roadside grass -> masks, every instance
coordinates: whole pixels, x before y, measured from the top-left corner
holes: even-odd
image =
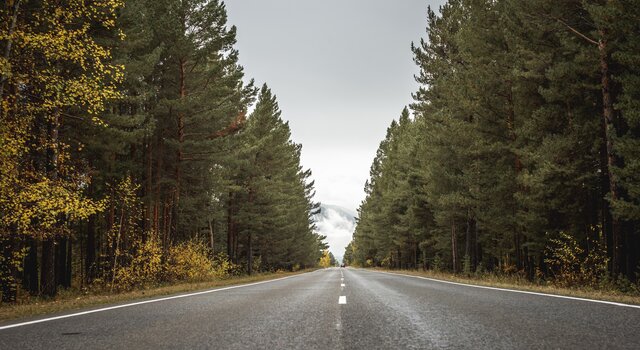
[[[16,319],[56,313],[72,310],[82,309],[107,304],[111,304],[129,301],[149,299],[153,297],[165,296],[234,285],[239,285],[291,276],[313,271],[314,269],[307,269],[294,272],[284,272],[264,273],[247,276],[232,277],[227,279],[219,279],[201,282],[185,282],[173,284],[164,284],[146,287],[126,292],[117,293],[111,292],[107,289],[102,289],[82,291],[74,288],[59,291],[58,295],[54,298],[26,297],[21,299],[15,304],[0,304],[0,322]]]
[[[483,274],[466,276],[443,272],[416,270],[395,270],[380,268],[370,268],[373,270],[408,275],[424,277],[440,280],[474,285],[526,291],[590,299],[616,302],[635,305],[640,305],[640,293],[636,292],[625,293],[611,288],[601,289],[585,286],[563,287],[555,285],[549,282],[544,283],[535,283],[521,277],[506,275],[489,274],[487,273]]]

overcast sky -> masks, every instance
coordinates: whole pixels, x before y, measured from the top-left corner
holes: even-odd
[[[411,93],[418,89],[413,77],[418,71],[412,60],[410,44],[425,36],[427,5],[437,9],[445,0],[226,0],[229,24],[237,26],[237,47],[247,79],[254,78],[259,86],[266,82],[276,95],[282,112],[282,118],[290,122],[293,140],[303,145],[302,158],[303,167],[312,169],[317,191],[316,201],[342,206],[355,211],[364,197],[363,185],[369,176],[369,167],[391,121],[399,116],[403,107],[411,102]]]

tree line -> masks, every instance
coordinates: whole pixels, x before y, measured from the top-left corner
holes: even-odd
[[[532,279],[582,275],[602,279],[621,276],[635,281],[640,268],[640,8],[631,0],[554,1],[542,0],[449,0],[437,13],[428,9],[427,37],[411,47],[419,70],[419,90],[413,94],[414,103],[392,122],[373,162],[354,237],[344,256],[348,263],[403,268],[418,268],[518,273]]]
[[[59,286],[115,283],[123,266],[142,274],[146,265],[189,260],[171,255],[179,247],[201,247],[186,255],[192,258],[205,250],[212,264],[219,258],[245,272],[292,269],[316,265],[327,246],[316,232],[312,217],[320,205],[314,202],[311,172],[300,167],[301,146],[291,141],[289,124],[281,119],[276,97],[266,85],[257,89],[252,81],[246,84],[235,47],[237,28],[228,25],[224,3],[217,0],[63,0],[9,0],[0,7],[0,250],[0,274],[3,302],[15,301],[19,288],[34,295],[55,296]]]

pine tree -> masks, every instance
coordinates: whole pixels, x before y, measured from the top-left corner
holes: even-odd
[[[241,160],[240,166],[235,171],[236,190],[234,197],[238,208],[234,218],[238,229],[237,236],[228,244],[233,244],[237,239],[241,242],[246,258],[248,272],[252,274],[255,257],[259,257],[263,269],[284,268],[291,268],[295,265],[311,266],[319,259],[320,248],[318,236],[312,232],[314,228],[311,218],[318,205],[312,202],[313,190],[313,183],[309,182],[310,171],[303,171],[300,166],[300,157],[301,147],[290,140],[291,134],[288,124],[281,119],[281,115],[276,98],[265,84],[261,89],[255,109],[248,120],[246,128],[239,137],[243,146],[238,155]]]
[[[479,265],[490,270],[518,271],[532,278],[535,270],[551,274],[557,265],[547,266],[545,261],[555,241],[562,237],[571,237],[583,251],[597,252],[606,245],[611,274],[621,273],[632,279],[638,260],[638,240],[631,234],[637,226],[637,161],[636,82],[638,13],[629,1],[606,1],[582,2],[453,0],[442,6],[440,14],[428,11],[428,38],[412,49],[421,72],[417,79],[421,86],[414,99],[415,120],[409,124],[408,133],[393,122],[374,160],[349,257],[356,263],[408,267],[406,256],[413,242],[418,241],[424,267],[445,261],[455,273],[463,265],[467,273]]]
[[[209,225],[213,194],[212,190],[218,181],[211,170],[222,151],[219,140],[230,125],[237,130],[243,121],[245,111],[253,93],[252,87],[242,85],[242,68],[237,64],[238,52],[232,48],[235,41],[235,27],[226,28],[226,14],[224,4],[218,1],[178,1],[166,0],[148,4],[153,22],[153,45],[163,47],[154,75],[158,85],[157,105],[150,112],[156,119],[156,129],[149,146],[154,155],[150,161],[154,166],[153,172],[152,204],[154,216],[151,228],[161,233],[165,247],[171,240],[194,236]]]

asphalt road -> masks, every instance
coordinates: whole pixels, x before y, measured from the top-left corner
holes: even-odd
[[[221,289],[129,306],[122,304],[98,311],[68,317],[71,313],[55,315],[65,317],[41,322],[42,318],[0,323],[0,349],[86,349],[99,348],[132,349],[440,349],[640,349],[640,308],[626,306],[467,286],[364,270],[332,268],[272,281]]]

